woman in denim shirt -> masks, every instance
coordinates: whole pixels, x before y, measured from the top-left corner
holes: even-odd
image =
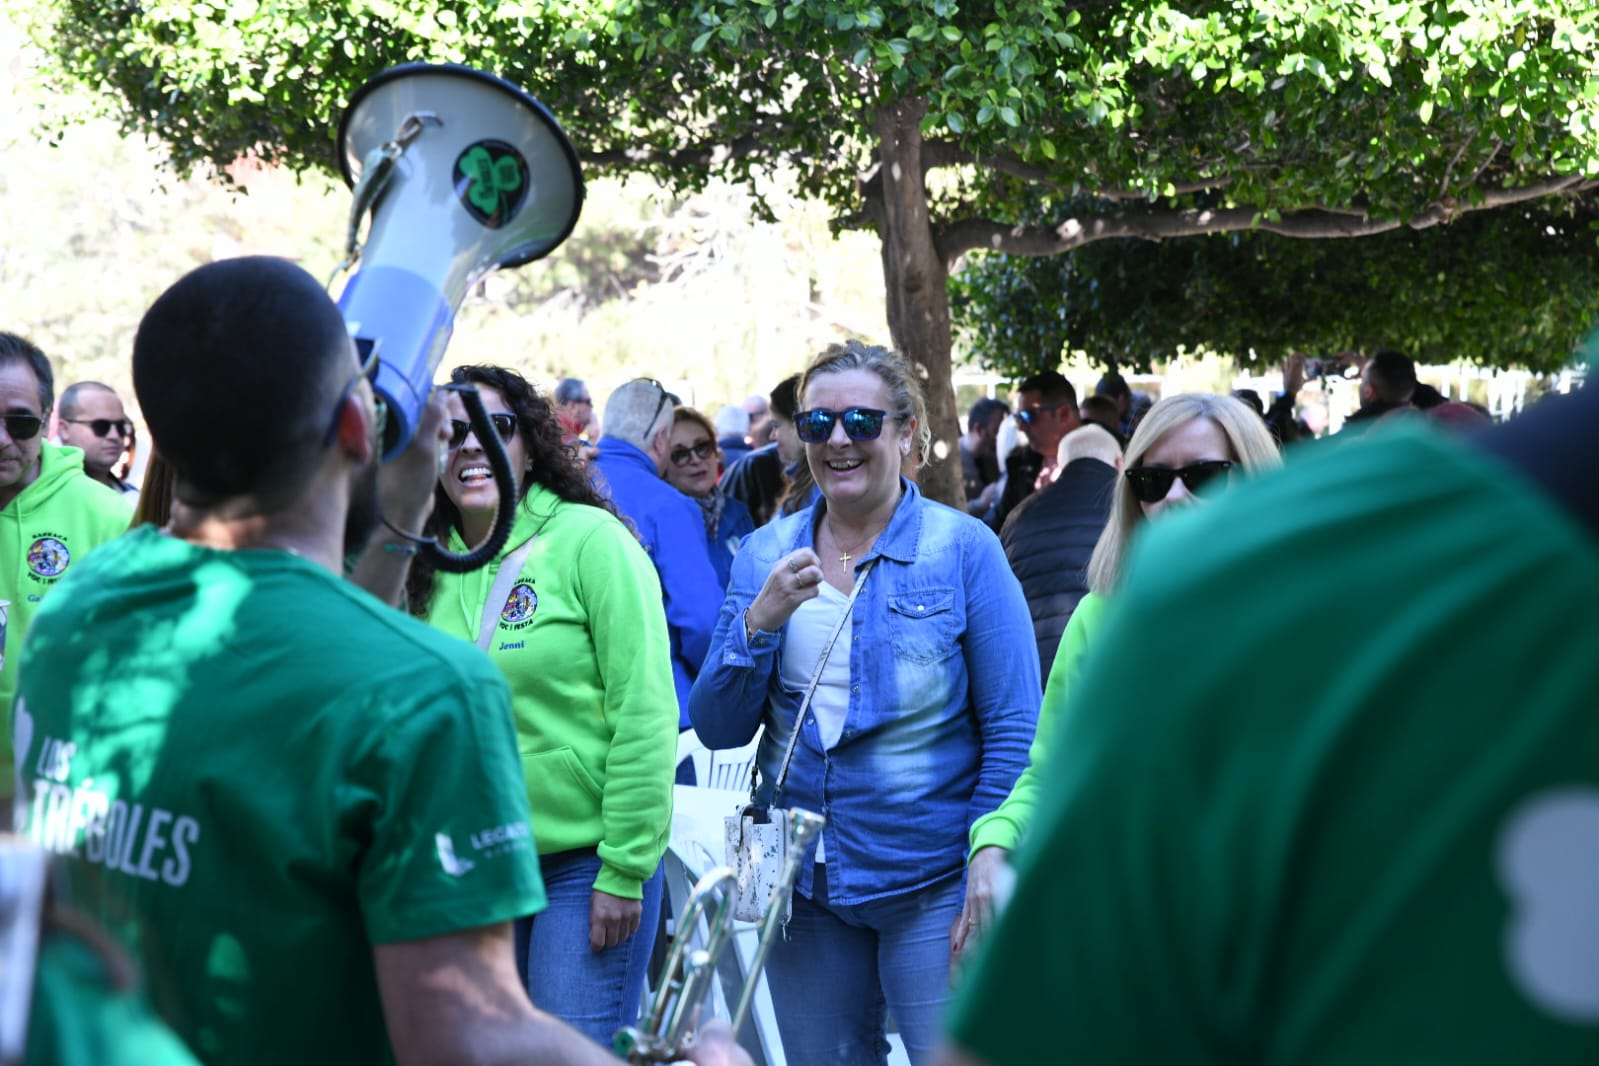
[[[713,749],[743,745],[763,726],[758,801],[815,810],[828,818],[815,860],[801,875],[786,936],[774,945],[767,968],[786,1056],[793,1063],[883,1063],[886,1057],[885,1008],[893,1014],[913,1064],[930,1059],[949,986],[952,930],[971,894],[988,892],[988,866],[963,871],[966,833],[974,820],[998,806],[1025,764],[1042,692],[1027,605],[994,534],[974,517],[925,499],[900,469],[930,446],[924,403],[914,374],[896,353],[851,342],[822,351],[804,372],[795,422],[822,499],[756,530],[738,553],[707,661],[692,690],[688,711],[699,736]],[[821,672],[780,796],[772,790],[800,703],[861,572],[867,576]]]

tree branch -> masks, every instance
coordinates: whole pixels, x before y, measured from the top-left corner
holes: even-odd
[[[1300,239],[1346,238],[1373,235],[1406,226],[1422,230],[1463,214],[1492,209],[1564,193],[1583,193],[1599,187],[1599,182],[1571,175],[1554,177],[1526,186],[1486,191],[1481,203],[1449,200],[1432,205],[1409,220],[1387,219],[1317,208],[1283,214],[1276,222],[1266,219],[1254,208],[1125,211],[1070,217],[1053,226],[1023,226],[982,219],[960,219],[941,228],[937,236],[938,251],[951,263],[962,253],[982,248],[1023,256],[1047,256],[1065,252],[1097,240],[1124,237],[1153,240],[1248,230],[1257,230]]]
[[[933,169],[964,165],[983,168],[1023,180],[1058,189],[1065,187],[1064,183],[1054,179],[1046,169],[1003,154],[976,155],[949,141],[928,141],[922,147],[922,164],[924,176]],[[1197,180],[1174,185],[1176,195],[1212,191],[1228,184],[1229,178]],[[1090,194],[1096,198],[1113,201],[1150,199],[1147,193],[1133,190],[1097,189]]]

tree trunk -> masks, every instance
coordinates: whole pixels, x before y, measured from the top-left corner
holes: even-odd
[[[958,508],[964,506],[964,487],[958,450],[959,426],[952,380],[952,348],[947,266],[937,246],[930,221],[922,164],[920,122],[927,108],[924,100],[912,99],[886,103],[876,118],[880,164],[873,214],[877,216],[881,238],[888,322],[894,347],[920,371],[934,441],[917,481],[926,496]]]

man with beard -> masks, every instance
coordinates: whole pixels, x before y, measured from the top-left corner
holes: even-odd
[[[142,964],[156,1009],[207,1063],[354,1062],[611,1062],[599,1048],[527,1002],[515,969],[509,922],[545,904],[504,680],[484,654],[393,610],[340,576],[347,550],[365,544],[378,516],[380,409],[338,311],[312,276],[282,259],[246,258],[204,265],[174,284],[144,315],[133,346],[134,387],[155,439],[174,472],[176,507],[170,536],[146,526],[107,546],[76,569],[36,619],[23,654],[23,684],[13,715],[25,795],[18,800],[24,832],[59,856],[74,902],[122,933]],[[418,530],[434,484],[444,407],[437,397],[424,410],[413,447],[384,473],[389,523]]]

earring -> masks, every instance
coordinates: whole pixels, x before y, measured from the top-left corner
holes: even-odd
[[[900,448],[902,455],[908,455],[910,451],[910,445],[908,441],[901,441]]]

